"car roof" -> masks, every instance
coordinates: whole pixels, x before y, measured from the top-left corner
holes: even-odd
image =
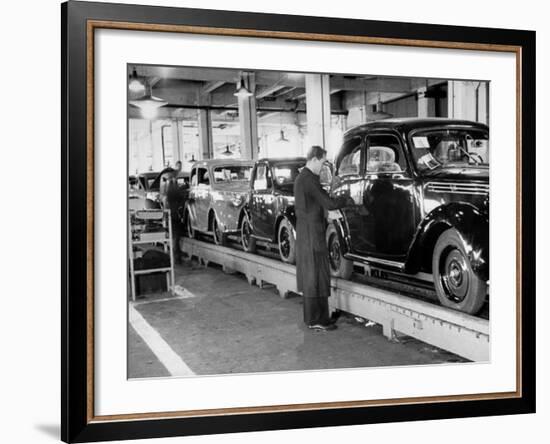
[[[343,137],[348,137],[356,135],[365,131],[379,129],[391,129],[399,131],[408,132],[415,129],[443,126],[456,126],[477,128],[487,130],[488,126],[482,123],[467,120],[443,118],[390,118],[366,123],[352,128],[345,132]]]
[[[146,172],[142,173],[140,173],[139,172],[138,177],[152,178],[155,178],[161,173],[159,172]]]
[[[208,159],[206,160],[201,160],[194,162],[191,168],[199,167],[224,166],[253,166],[254,161],[250,160],[236,159]]]
[[[306,162],[307,159],[304,157],[282,157],[280,158],[262,158],[257,161],[260,162],[281,163]]]

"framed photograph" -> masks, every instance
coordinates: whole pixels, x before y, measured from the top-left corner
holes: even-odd
[[[62,439],[68,443],[528,413],[535,412],[535,32],[527,31],[68,1],[62,5]]]

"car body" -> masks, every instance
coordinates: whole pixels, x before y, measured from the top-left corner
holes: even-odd
[[[331,269],[335,275],[347,278],[351,273],[352,261],[363,262],[381,268],[408,274],[431,273],[439,300],[445,306],[469,313],[478,312],[486,299],[489,277],[489,130],[486,125],[465,120],[416,118],[412,119],[391,119],[368,123],[347,131],[335,164],[335,173],[331,192],[333,196],[349,194],[348,204],[340,210],[331,212],[327,238],[331,260]]]
[[[160,208],[159,189],[159,172],[147,172],[136,175],[130,175],[128,184],[129,186],[129,205],[131,209],[151,209]]]
[[[257,161],[252,172],[247,206],[243,210],[240,217],[241,237],[242,246],[245,251],[251,252],[255,251],[257,241],[277,244],[281,260],[288,263],[295,263],[295,231],[296,219],[294,205],[294,182],[297,176],[306,163],[306,157],[279,158],[265,158]],[[327,165],[321,172],[321,179],[327,187],[332,177],[331,165]]]
[[[200,161],[193,164],[190,175],[190,182],[189,195],[185,207],[184,217],[187,228],[187,232],[190,237],[195,237],[197,231],[204,233],[212,234],[217,244],[224,244],[228,234],[239,234],[239,215],[245,204],[249,187],[250,173],[254,163],[250,161],[229,159],[213,159]]]

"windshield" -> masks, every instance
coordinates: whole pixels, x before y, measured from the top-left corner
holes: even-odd
[[[295,163],[275,164],[273,168],[274,178],[277,185],[287,187],[292,186],[297,176],[306,163],[304,161],[299,163]]]
[[[215,183],[229,182],[240,181],[250,181],[251,166],[240,166],[236,165],[234,166],[228,166],[218,167],[214,169],[214,177]]]
[[[489,140],[487,131],[480,129],[456,129],[444,129],[420,131],[414,132],[410,139],[413,157],[417,168],[420,172],[428,171],[440,168],[489,166]]]

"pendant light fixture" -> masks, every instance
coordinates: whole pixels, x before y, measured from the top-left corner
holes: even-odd
[[[153,119],[157,114],[159,108],[168,104],[166,100],[156,97],[152,95],[152,89],[150,85],[147,85],[147,90],[146,94],[138,99],[130,101],[130,104],[137,107],[141,109],[143,117],[147,119]]]
[[[393,114],[387,113],[382,110],[383,106],[380,93],[379,94],[378,101],[376,105],[375,106],[375,111],[370,113],[367,113],[367,118],[370,120],[381,120],[390,118],[394,117]]]
[[[137,94],[141,93],[145,91],[145,86],[137,74],[135,66],[132,72],[129,77],[129,83],[128,85],[131,92]]]
[[[280,136],[277,140],[277,142],[289,143],[290,142],[289,139],[286,138],[284,134],[284,130],[282,128],[280,131]]]
[[[234,155],[233,154],[232,150],[231,152],[230,149],[229,144],[226,145],[226,150],[220,154],[227,157]]]

